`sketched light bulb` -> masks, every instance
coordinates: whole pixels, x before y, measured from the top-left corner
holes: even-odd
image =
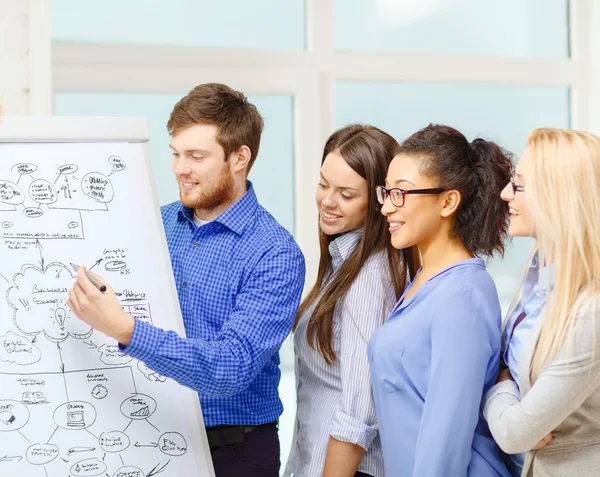
[[[5,410],[0,412],[0,422],[1,422],[8,426],[14,422],[16,418],[15,417],[10,411]]]
[[[66,312],[64,308],[57,308],[55,312],[55,320],[62,330],[64,330],[64,324],[66,317]]]

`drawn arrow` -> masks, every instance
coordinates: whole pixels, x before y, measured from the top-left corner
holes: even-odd
[[[11,283],[10,282],[4,275],[0,274],[0,278],[1,276],[7,283]]]
[[[170,460],[163,465],[163,466],[159,468],[159,467],[161,464],[160,463],[155,466],[147,475],[146,477],[151,477],[158,474],[163,472],[170,462]]]
[[[146,447],[154,447],[154,448],[158,447],[158,444],[156,443],[144,444],[140,444],[140,443],[136,441],[136,442],[134,445],[134,447],[139,447],[137,448]]]
[[[38,335],[36,335],[31,341],[31,343],[35,343],[37,339]]]
[[[42,246],[39,240],[40,239],[36,239],[36,245],[35,243],[36,248],[38,248],[40,254],[41,262],[41,266],[43,272],[44,270],[44,258],[42,252],[43,247]]]
[[[69,461],[61,457],[60,457],[62,461],[63,459],[63,462],[68,463]]]
[[[97,345],[90,340],[89,342],[86,342],[84,339],[83,343],[87,345],[88,345],[89,348],[87,349],[97,349]]]
[[[18,462],[22,460],[22,457],[20,456],[11,456],[5,455],[4,457],[0,458],[0,462]]]
[[[62,348],[61,348],[59,343],[57,343],[57,348],[58,350],[61,363],[60,367],[62,372],[65,390],[65,393],[67,397],[67,402],[71,402],[70,401],[68,394],[66,379],[65,372],[65,368],[61,352]]]
[[[57,343],[57,350],[58,350],[61,363],[60,367],[61,369],[61,371],[64,375],[64,364],[61,351],[62,351],[62,348],[61,348],[59,343]]]
[[[103,258],[101,258],[97,260],[88,270],[88,271],[93,269],[94,267],[98,265],[102,262]]]

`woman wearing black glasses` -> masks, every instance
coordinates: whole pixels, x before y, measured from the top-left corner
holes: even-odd
[[[384,454],[386,475],[424,477],[486,477],[509,476],[498,449],[481,414],[482,395],[495,383],[498,369],[501,340],[501,312],[496,288],[480,257],[503,252],[507,229],[508,210],[498,195],[510,178],[511,160],[496,144],[480,139],[470,142],[458,131],[447,126],[431,125],[407,138],[389,167],[385,185],[377,188],[378,197],[388,221],[392,245],[400,250],[415,246],[421,254],[422,267],[396,306],[386,324],[373,333],[368,349],[374,398]]]

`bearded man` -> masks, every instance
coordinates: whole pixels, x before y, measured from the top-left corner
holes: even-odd
[[[257,156],[264,122],[255,106],[241,93],[221,84],[204,84],[196,87],[176,104],[167,124],[173,156],[172,168],[180,188],[180,201],[162,207],[161,212],[186,333],[186,338],[133,318],[124,312],[111,287],[103,294],[87,278],[84,267],[80,267],[74,288],[70,291],[68,303],[77,316],[93,327],[117,340],[123,352],[140,360],[153,370],[197,391],[201,405],[213,462],[217,477],[279,476],[280,458],[277,421],[284,408],[277,392],[280,376],[278,351],[291,329],[300,299],[305,277],[304,257],[291,235],[258,203],[253,187],[247,176]]]

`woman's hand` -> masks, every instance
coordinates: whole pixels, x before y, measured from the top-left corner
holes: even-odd
[[[540,440],[532,450],[539,450],[543,448],[547,445],[552,441],[554,436],[550,433]],[[514,379],[510,373],[509,369],[505,369],[499,373],[496,384],[508,380],[514,381]]]
[[[532,450],[539,450],[543,448],[547,445],[552,441],[554,436],[550,433],[549,434],[539,441],[536,445]]]

